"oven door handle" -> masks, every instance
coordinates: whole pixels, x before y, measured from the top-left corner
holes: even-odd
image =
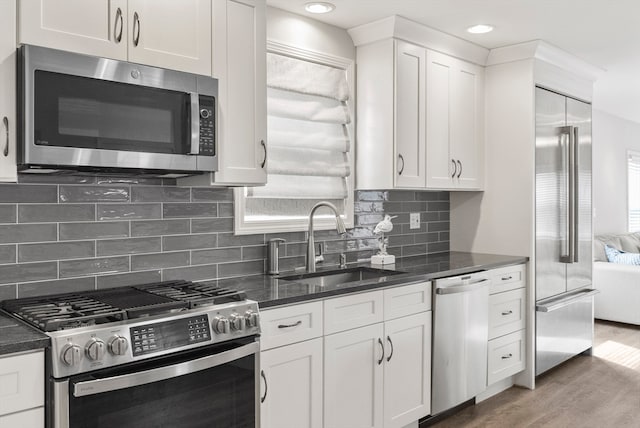
[[[74,383],[73,388],[73,396],[78,397],[86,396],[123,389],[156,382],[189,374],[225,364],[259,352],[259,342],[255,342],[234,349],[209,356],[172,365],[129,374],[94,380]]]

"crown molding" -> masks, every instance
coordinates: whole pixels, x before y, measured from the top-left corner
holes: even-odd
[[[367,44],[391,38],[399,39],[470,62],[484,66],[490,51],[483,47],[462,39],[442,32],[397,15],[388,17],[347,30],[351,37],[356,47]]]

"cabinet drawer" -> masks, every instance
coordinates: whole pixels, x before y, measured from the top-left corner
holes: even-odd
[[[422,283],[413,284],[384,290],[384,320],[393,319],[409,315],[431,310],[431,282],[420,282]]]
[[[322,336],[323,332],[323,320],[322,301],[314,302],[261,311],[261,349],[264,350],[310,339]]]
[[[489,340],[525,328],[525,312],[526,288],[522,288],[502,293],[494,294],[489,296]]]
[[[3,415],[37,407],[44,405],[44,351],[33,352],[35,353],[18,354],[0,358],[0,415]]]
[[[20,427],[39,428],[44,427],[44,407],[40,407],[34,409],[10,414],[5,416],[0,416],[0,427]]]
[[[526,264],[520,264],[522,265],[510,266],[489,271],[491,279],[490,294],[498,293],[515,289],[525,287],[526,283],[526,279],[525,275],[526,271]]]
[[[488,374],[487,383],[490,385],[525,369],[525,357],[524,353],[525,347],[525,330],[522,330],[488,341]]]
[[[326,300],[324,303],[324,334],[327,335],[342,331],[348,330],[383,321],[383,291],[376,291],[365,293],[357,294]]]

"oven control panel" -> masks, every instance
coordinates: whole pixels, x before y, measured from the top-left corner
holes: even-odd
[[[130,328],[130,332],[132,352],[134,357],[145,354],[172,349],[210,340],[211,334],[209,324],[209,319],[207,313],[203,315],[136,326]]]
[[[83,327],[47,333],[51,338],[52,370],[53,377],[58,378],[121,365],[185,350],[201,347],[249,336],[255,336],[260,333],[258,304],[248,300],[241,303],[235,302],[210,306],[203,306],[196,309],[149,317],[125,320],[101,325]]]

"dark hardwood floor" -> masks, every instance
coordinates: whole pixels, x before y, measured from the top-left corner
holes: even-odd
[[[433,426],[438,428],[453,427],[502,427],[605,428],[640,428],[640,327],[596,320],[593,356],[578,356],[542,375],[536,379],[535,391],[514,387],[474,406],[469,407]]]

